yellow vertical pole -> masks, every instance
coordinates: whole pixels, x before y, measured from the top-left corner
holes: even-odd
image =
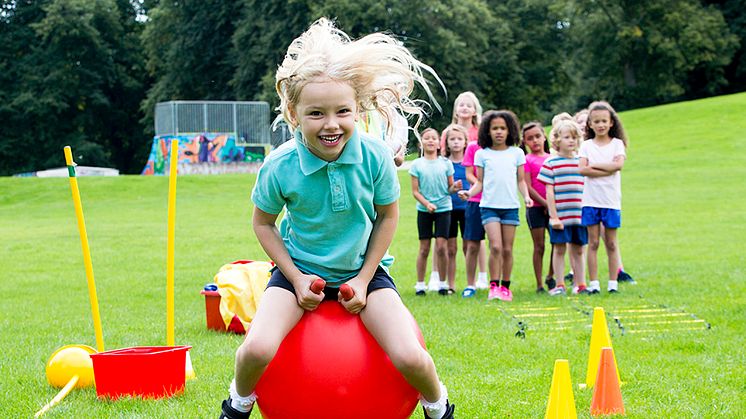
[[[167,302],[167,346],[175,346],[174,327],[175,329],[174,312],[174,256],[175,222],[176,187],[178,158],[178,140],[172,138],[170,148],[169,192],[168,199],[167,248],[167,286],[166,290]]]
[[[104,343],[100,316],[93,270],[83,211],[77,182],[76,173],[70,146],[65,146],[64,151],[65,159],[68,170],[70,184],[80,236],[85,268],[94,326],[97,348],[98,352],[104,352]]]

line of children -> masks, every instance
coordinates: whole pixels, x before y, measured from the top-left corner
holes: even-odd
[[[460,164],[467,169],[462,183],[466,188],[456,194],[463,200],[468,200],[464,213],[465,228],[463,232],[467,284],[462,293],[462,297],[473,297],[476,293],[473,269],[476,243],[472,221],[476,212],[490,242],[490,289],[488,299],[513,300],[510,288],[513,260],[512,251],[520,204],[517,192],[522,194],[527,206],[526,215],[534,247],[532,259],[537,292],[544,292],[542,281],[545,232],[548,228],[553,250],[548,274],[544,281],[552,296],[566,294],[565,281],[569,279],[574,283],[573,294],[600,293],[597,258],[598,247],[603,236],[609,261],[609,280],[607,291],[618,292],[617,278],[624,276],[632,280],[622,269],[615,232],[621,224],[621,192],[619,174],[625,159],[626,137],[620,121],[612,107],[607,102],[595,102],[588,108],[586,128],[576,124],[570,114],[562,113],[552,119],[552,145],[558,156],[551,158],[543,126],[537,121],[526,124],[519,135],[517,118],[511,111],[489,111],[484,114],[478,133],[478,145],[468,145]],[[448,290],[452,294],[455,289],[455,273],[457,222],[453,222],[449,237]],[[440,142],[450,157],[446,134],[455,131],[452,124],[444,132]],[[569,251],[571,272],[564,278],[564,254]],[[456,156],[451,163],[458,163],[461,134],[456,134]],[[488,196],[475,205],[471,200],[481,192]],[[584,259],[587,259],[590,282],[586,285]],[[477,170],[477,177],[468,176],[471,165]],[[438,290],[445,288],[445,282],[441,280]],[[520,144],[528,154],[515,147]],[[587,114],[579,113],[575,117],[582,118]],[[588,257],[584,254],[588,242]],[[418,271],[418,281],[424,281]],[[584,140],[586,131],[589,138]]]

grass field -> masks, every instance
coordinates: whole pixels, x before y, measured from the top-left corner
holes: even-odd
[[[622,286],[620,294],[558,299],[535,295],[530,261],[531,241],[524,223],[519,229],[515,245],[514,302],[488,304],[484,293],[468,301],[457,296],[414,298],[416,234],[415,213],[407,172],[400,172],[402,216],[391,252],[397,259],[392,271],[407,305],[416,317],[460,418],[535,418],[544,416],[555,358],[569,359],[579,417],[589,417],[591,391],[576,388],[585,379],[591,319],[584,312],[596,305],[621,314],[627,333],[622,334],[609,315],[610,329],[623,384],[623,397],[629,418],[746,418],[746,298],[744,244],[746,233],[746,93],[627,112],[621,115],[631,141],[623,176],[624,225],[619,234],[625,267],[639,284]],[[0,417],[30,417],[58,392],[46,383],[43,367],[49,355],[62,344],[95,344],[78,233],[67,179],[0,178],[0,270],[5,294],[1,301]],[[94,389],[75,390],[47,417],[198,418],[216,417],[233,373],[233,357],[241,337],[210,332],[205,329],[204,302],[199,292],[222,264],[241,258],[265,259],[251,231],[249,194],[255,177],[249,175],[185,176],[178,179],[176,250],[176,342],[193,346],[191,356],[198,378],[187,383],[184,395],[164,400],[97,401]],[[165,271],[167,178],[160,177],[79,178],[97,285],[106,349],[165,344]],[[550,326],[525,313],[558,313],[570,322]],[[517,322],[511,315],[529,319],[525,339],[515,337]],[[459,258],[458,286],[464,287],[463,258]],[[638,308],[652,315],[634,318],[629,310]],[[707,331],[702,322],[680,320],[704,320],[713,326]]]

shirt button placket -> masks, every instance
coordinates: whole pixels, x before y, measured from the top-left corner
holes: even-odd
[[[332,163],[328,165],[328,173],[331,190],[332,198],[332,211],[341,211],[345,209],[345,199],[343,189],[343,182],[338,173],[337,166]]]

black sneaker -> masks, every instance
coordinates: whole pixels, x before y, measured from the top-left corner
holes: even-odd
[[[574,278],[574,276],[572,272],[570,272],[564,277],[566,283],[567,282],[572,282]]]
[[[445,296],[449,295],[449,289],[447,288],[440,288],[438,291],[439,295]]]
[[[622,270],[620,270],[617,277],[617,281],[620,282],[625,282],[629,284],[636,284],[636,282],[629,274]]]
[[[445,413],[440,419],[453,419],[454,417],[455,406],[454,404],[450,404],[447,399],[446,404],[447,409]],[[437,418],[430,418],[427,414],[423,406],[423,411],[425,419],[439,419]]]
[[[247,412],[241,412],[237,410],[231,406],[231,399],[229,398],[222,402],[222,410],[219,419],[249,419],[251,413],[251,409]]]
[[[556,286],[556,280],[553,278],[549,277],[545,279],[545,283],[546,285],[548,290],[551,290],[555,288]]]

